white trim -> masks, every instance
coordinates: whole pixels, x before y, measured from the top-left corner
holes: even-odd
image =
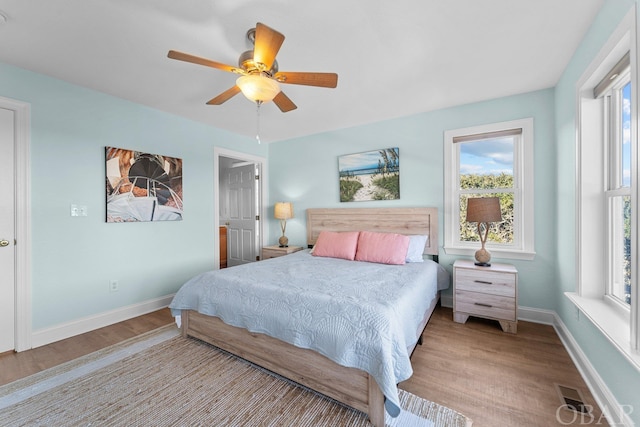
[[[30,141],[30,104],[4,97],[0,97],[0,107],[15,111],[15,129],[16,133],[15,146],[15,168],[14,172],[15,178],[15,236],[16,242],[15,251],[15,320],[15,351],[22,351],[31,348],[32,311],[31,306],[31,228]]]
[[[640,168],[640,145],[638,125],[640,118],[640,87],[638,89],[640,60],[638,49],[640,35],[637,30],[637,5],[635,2],[631,10],[633,23],[632,30],[635,36],[631,38],[630,60],[631,84],[631,141],[635,141],[636,152],[631,151],[631,170],[637,172],[632,174],[631,186],[633,190],[631,195],[632,211],[632,222],[637,225],[640,217],[638,210],[640,206],[640,178],[637,173]],[[630,346],[638,352],[640,349],[640,286],[637,285],[640,278],[640,258],[639,254],[640,248],[640,232],[636,226],[635,233],[631,239],[632,243],[631,250],[636,262],[632,264],[631,279],[632,283],[636,283],[635,291],[631,296],[630,331]]]
[[[633,427],[635,424],[607,386],[573,337],[569,330],[558,315],[554,312],[555,320],[553,326],[563,344],[603,413],[608,422],[611,426],[623,426]]]
[[[569,299],[612,344],[626,359],[626,360],[640,372],[640,353],[632,349],[630,339],[630,331],[629,314],[626,315],[604,299],[588,298],[579,296],[577,293],[566,292],[565,294]]]
[[[550,325],[554,325],[557,315],[554,311],[548,310],[529,307],[519,306],[518,309],[518,320],[530,322],[540,324]]]
[[[553,326],[557,334],[597,403],[611,426],[618,426],[633,427],[634,424],[625,408],[620,404],[602,379],[559,316],[555,311],[519,306],[518,311],[518,320]],[[452,296],[443,295],[441,299],[441,306],[452,307]]]
[[[567,297],[586,315],[603,334],[636,368],[640,370],[640,358],[637,354],[640,343],[640,288],[638,282],[640,265],[638,223],[640,204],[640,183],[637,172],[639,168],[638,131],[638,67],[636,19],[638,10],[634,4],[575,84],[576,120],[576,152],[575,190],[576,196],[576,260],[575,271],[577,283],[575,293],[566,293]],[[605,130],[598,126],[594,118],[602,118],[602,101],[594,100],[592,89],[615,65],[625,54],[630,51],[631,95],[631,139],[632,143],[631,220],[632,225],[631,250],[634,261],[631,266],[632,299],[629,316],[607,303],[604,298],[607,279],[602,264],[592,260],[605,258],[606,253],[599,253],[597,248],[608,248],[609,243],[604,233],[606,221],[605,187],[607,170],[602,160],[606,152],[602,140]]]
[[[445,196],[444,211],[445,239],[444,252],[449,255],[460,255],[473,256],[477,249],[476,245],[465,245],[460,243],[457,236],[458,230],[454,225],[458,212],[457,205],[458,201],[453,199],[454,171],[458,170],[457,164],[458,160],[454,142],[454,138],[464,136],[490,133],[513,129],[522,129],[521,142],[518,147],[514,147],[514,174],[519,170],[518,176],[513,177],[521,179],[517,184],[521,201],[520,207],[515,210],[514,232],[520,236],[520,247],[508,247],[504,245],[497,246],[487,243],[487,249],[497,258],[531,260],[535,259],[535,250],[534,215],[534,122],[533,117],[516,120],[482,125],[459,129],[444,131],[444,165],[445,173],[444,188]],[[517,201],[518,196],[514,193]]]
[[[447,295],[449,294],[445,295],[441,295],[440,303],[442,307],[453,308],[453,295]]]
[[[216,231],[220,222],[220,194],[219,171],[220,157],[226,157],[243,160],[259,164],[261,172],[260,183],[260,193],[258,196],[260,213],[260,217],[258,235],[258,252],[255,252],[258,256],[263,245],[265,225],[268,211],[264,201],[268,199],[268,182],[268,166],[267,159],[262,157],[234,151],[215,146],[214,149],[214,175],[213,179],[214,197],[214,221]],[[218,269],[220,264],[220,252],[217,231],[214,248],[214,263],[215,269]]]
[[[136,317],[167,307],[172,300],[175,293],[139,303],[90,316],[36,331],[32,335],[33,348],[39,347],[54,342],[88,332]]]

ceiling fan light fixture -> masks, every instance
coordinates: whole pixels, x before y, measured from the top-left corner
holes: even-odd
[[[241,90],[244,96],[248,99],[254,102],[258,102],[262,103],[271,101],[281,91],[280,86],[277,81],[259,74],[251,74],[249,75],[241,76],[236,80],[236,84]]]

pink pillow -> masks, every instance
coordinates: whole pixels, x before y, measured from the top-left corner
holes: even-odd
[[[339,232],[321,231],[314,246],[312,254],[315,256],[339,258],[350,260],[354,260],[358,241],[359,232]]]
[[[381,233],[362,231],[359,236],[357,250],[355,258],[356,261],[363,261],[388,264],[405,264],[407,252],[410,240],[409,236],[392,233]]]

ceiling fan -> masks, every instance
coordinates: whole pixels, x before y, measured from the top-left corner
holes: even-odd
[[[245,96],[259,105],[272,100],[282,112],[287,112],[298,108],[281,90],[279,84],[293,84],[332,88],[337,86],[338,75],[334,73],[300,72],[293,72],[279,71],[277,62],[275,58],[285,38],[283,34],[261,23],[257,23],[255,28],[250,29],[247,33],[247,38],[254,44],[254,49],[245,52],[240,55],[237,67],[217,62],[207,59],[173,50],[168,51],[169,58],[206,66],[241,75],[234,86],[208,101],[207,105],[220,105],[242,91]]]

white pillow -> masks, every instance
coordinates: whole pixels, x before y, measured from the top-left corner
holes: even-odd
[[[414,263],[423,262],[423,255],[425,248],[426,243],[428,239],[428,235],[409,235],[410,240],[407,252],[406,259],[406,263]]]

